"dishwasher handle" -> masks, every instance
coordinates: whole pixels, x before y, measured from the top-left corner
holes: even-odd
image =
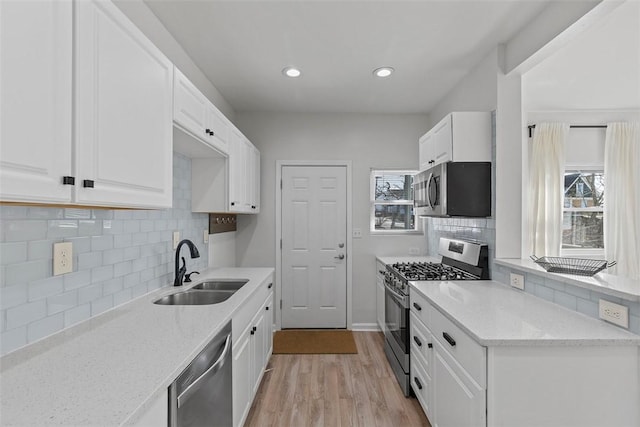
[[[198,378],[183,391],[177,398],[177,407],[180,408],[197,390],[200,386],[201,382],[205,381],[206,378],[214,375],[221,369],[225,362],[226,357],[231,347],[231,334],[229,334],[225,341],[224,348],[221,354],[214,364],[210,367]]]

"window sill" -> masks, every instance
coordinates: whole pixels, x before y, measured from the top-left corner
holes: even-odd
[[[370,233],[371,236],[395,236],[418,235],[422,235],[425,233],[421,230],[413,230],[409,231],[397,230],[381,231],[383,230],[371,230]]]
[[[601,272],[591,277],[587,277],[567,274],[553,273],[549,273],[530,259],[495,259],[495,264],[524,271],[529,273],[586,289],[627,300],[636,302],[640,301],[640,281]]]

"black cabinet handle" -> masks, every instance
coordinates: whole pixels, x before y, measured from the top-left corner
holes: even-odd
[[[448,333],[444,332],[442,333],[443,337],[451,346],[455,346],[456,344],[456,342]]]
[[[265,309],[267,312],[269,310],[269,306],[266,306]]]
[[[428,348],[432,348],[433,346],[433,344],[431,343],[429,343],[427,344]]]
[[[422,307],[418,304],[414,302],[413,304],[414,308],[415,308],[419,311],[423,310],[422,309]]]
[[[69,176],[63,176],[62,180],[62,184],[65,185],[75,185],[75,177]]]
[[[235,205],[235,202],[232,202],[230,203],[232,207],[233,206]]]
[[[413,339],[415,341],[417,345],[421,347],[422,345],[422,344],[418,337],[416,336],[414,336]]]
[[[252,209],[256,209],[256,206],[254,205],[251,206]]]
[[[256,334],[255,333],[255,330],[251,330],[250,333],[252,335]]]
[[[94,188],[94,181],[92,180],[83,180],[83,187],[88,188]]]
[[[269,283],[268,288],[269,289],[271,289],[273,285],[273,283]]]
[[[254,332],[258,329],[257,328],[255,325],[252,329],[253,333]]]
[[[421,383],[417,377],[414,377],[414,380],[419,389],[422,390],[423,388],[422,384]]]
[[[214,132],[209,129],[205,129],[205,132],[210,135],[213,136],[214,134]]]

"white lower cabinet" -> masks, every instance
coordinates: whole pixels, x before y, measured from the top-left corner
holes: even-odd
[[[376,308],[377,322],[380,330],[384,332],[385,322],[385,298],[384,277],[384,273],[386,266],[377,260],[376,265]]]
[[[240,310],[233,320],[234,337],[233,352],[233,420],[236,427],[242,426],[245,421],[258,388],[268,361],[272,353],[273,333],[273,300],[272,281],[265,285],[266,292],[259,292]],[[236,334],[236,323],[240,332]]]
[[[410,293],[411,303],[410,331],[411,347],[411,385],[432,426],[438,427],[491,426],[614,426],[640,426],[640,406],[637,399],[640,393],[640,347],[632,345],[617,345],[609,343],[598,345],[553,344],[532,342],[509,345],[482,346],[412,288]]]

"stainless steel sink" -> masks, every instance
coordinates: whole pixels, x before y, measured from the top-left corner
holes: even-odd
[[[226,300],[233,295],[234,292],[224,291],[214,291],[192,290],[187,290],[189,291],[180,292],[168,295],[160,298],[154,301],[154,304],[163,305],[207,305],[220,303]]]
[[[234,292],[240,289],[240,288],[249,281],[246,279],[216,279],[214,280],[205,281],[193,287],[192,289],[204,290],[217,291]]]

